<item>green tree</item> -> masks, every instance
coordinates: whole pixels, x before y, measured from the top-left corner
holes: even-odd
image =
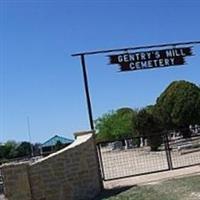
[[[146,112],[150,114],[154,114],[154,105],[149,105],[144,108]]]
[[[160,96],[157,100],[155,107],[155,112],[157,116],[161,119],[163,126],[166,129],[184,129],[187,131],[182,133],[185,137],[189,137],[187,129],[189,125],[200,124],[200,88],[194,84],[186,81],[173,81],[167,88]]]
[[[134,131],[133,120],[134,119],[136,115],[136,111],[133,110],[129,108],[122,108],[116,111],[112,111],[103,115],[102,117],[98,118],[95,122],[95,127],[97,131],[97,139],[100,140],[105,140],[120,139],[129,136],[133,136]]]
[[[0,143],[0,160],[4,158],[4,145]]]
[[[148,145],[150,145],[152,151],[154,151],[158,150],[158,148],[162,143],[162,131],[160,122],[158,118],[153,115],[153,112],[148,112],[150,111],[145,108],[138,112],[137,116],[134,122],[134,126],[137,133],[140,137],[147,138]]]
[[[30,142],[29,142],[23,141],[25,142],[21,142],[21,144],[17,147],[16,152],[17,150],[17,157],[20,157],[31,156],[31,146]]]
[[[4,144],[2,144],[0,149],[1,151],[1,157],[4,159],[11,159],[16,157],[17,155],[16,149],[18,144],[14,141],[8,141]]]

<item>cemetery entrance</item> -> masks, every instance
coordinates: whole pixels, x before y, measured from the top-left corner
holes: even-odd
[[[101,171],[103,180],[108,180],[151,173],[164,171],[200,164],[200,132],[199,129],[194,131],[190,130],[191,134],[187,137],[183,136],[180,131],[170,131],[153,135],[146,137],[144,136],[128,138],[120,138],[120,140],[99,142],[97,145]],[[176,67],[186,65],[188,57],[193,56],[193,45],[200,44],[200,41],[195,41],[193,42],[177,43],[145,46],[117,49],[103,50],[88,52],[83,52],[71,55],[80,57],[80,59],[82,68],[85,93],[88,111],[88,115],[90,124],[90,129],[94,131],[94,123],[87,73],[85,58],[88,56],[99,54],[106,54],[107,59],[109,59],[109,64],[117,66],[119,72],[133,71],[149,69],[166,68],[172,66]],[[159,144],[156,147],[152,145],[156,140]]]

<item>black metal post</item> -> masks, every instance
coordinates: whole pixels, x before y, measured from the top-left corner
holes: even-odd
[[[99,160],[101,175],[102,179],[105,180],[104,166],[103,163],[101,149],[101,144],[97,144],[97,150],[99,158]]]
[[[166,133],[164,133],[164,137],[165,149],[167,159],[169,170],[173,170],[173,166],[172,161],[170,149],[168,137],[168,134]]]
[[[88,82],[87,75],[86,66],[85,61],[84,54],[79,55],[81,56],[82,71],[83,71],[84,84],[86,97],[87,105],[89,117],[90,126],[91,130],[94,130],[93,118],[92,113],[92,109],[90,97],[89,92]]]

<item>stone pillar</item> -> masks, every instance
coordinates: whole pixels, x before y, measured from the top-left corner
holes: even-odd
[[[5,190],[5,195],[8,200],[31,200],[31,192],[29,183],[28,164],[26,163],[22,163],[18,164],[12,164],[6,165],[6,164],[1,167],[4,184]]]

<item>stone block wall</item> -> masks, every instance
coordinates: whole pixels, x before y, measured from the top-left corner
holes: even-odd
[[[11,165],[3,166],[3,177],[5,177],[6,197],[7,195],[8,200],[78,200],[88,200],[93,199],[96,195],[100,193],[102,186],[97,155],[96,148],[92,132],[87,132],[85,133],[80,133],[76,135],[77,137],[74,143],[67,147],[51,155],[32,164],[20,164],[16,166]],[[19,176],[15,182],[15,172],[17,173],[18,168]],[[19,183],[22,185],[21,189],[16,187]],[[19,195],[12,195],[17,192]]]
[[[9,197],[8,200],[11,199],[21,199],[32,200],[31,195],[29,182],[28,169],[28,164],[26,163],[22,163],[20,164],[16,164],[6,165],[2,168],[2,172],[4,184],[5,186],[4,190],[6,194],[7,197]]]

